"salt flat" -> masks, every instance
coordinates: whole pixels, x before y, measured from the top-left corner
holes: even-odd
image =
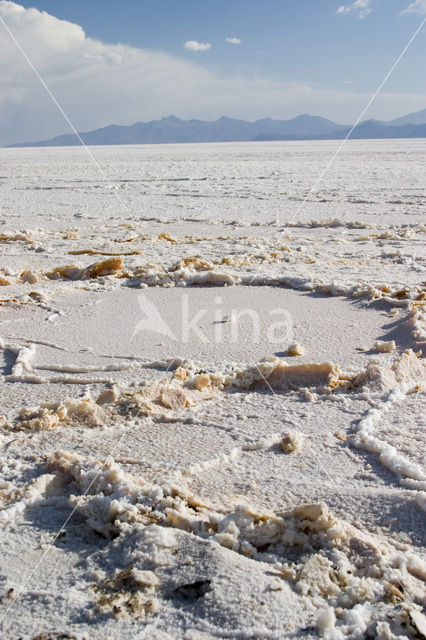
[[[314,142],[177,145],[93,148],[98,168],[82,149],[6,149],[0,160],[1,219],[1,444],[0,519],[2,525],[0,573],[0,612],[3,638],[282,638],[286,637],[381,638],[424,636],[426,473],[424,469],[425,352],[425,147],[421,140],[350,141],[313,192],[313,187],[339,142]]]

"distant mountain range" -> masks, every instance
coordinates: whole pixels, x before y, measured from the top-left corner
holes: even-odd
[[[187,121],[171,116],[147,123],[139,122],[129,126],[111,125],[88,132],[79,133],[86,145],[106,145],[182,143],[221,142],[290,140],[310,140],[344,139],[352,128],[348,125],[340,125],[319,116],[301,115],[289,120],[277,120],[266,118],[251,122],[230,118],[224,116],[213,122],[197,120]],[[426,108],[418,112],[387,122],[370,120],[360,123],[351,134],[351,138],[360,139],[409,138],[426,138]],[[13,144],[8,147],[36,147],[81,145],[75,134],[66,134],[48,140]]]

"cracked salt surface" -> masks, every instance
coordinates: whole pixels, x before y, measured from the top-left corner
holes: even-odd
[[[5,230],[0,237],[4,264],[0,274],[1,300],[0,520],[4,533],[0,540],[0,608],[2,637],[139,638],[169,639],[318,637],[339,638],[407,638],[424,636],[426,501],[424,459],[425,338],[423,145],[414,141],[350,142],[316,193],[309,198],[301,219],[292,219],[311,186],[307,177],[319,172],[334,143],[295,143],[96,149],[109,175],[129,198],[130,218],[123,219],[115,200],[76,149],[6,150],[14,171],[2,186]]]

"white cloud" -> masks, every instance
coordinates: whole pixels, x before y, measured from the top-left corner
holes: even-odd
[[[174,113],[180,117],[213,120],[223,115],[251,120],[264,117],[289,118],[305,112],[321,115],[343,123],[353,122],[370,98],[370,94],[357,94],[345,87],[334,90],[301,82],[285,82],[257,75],[220,75],[205,68],[202,64],[158,51],[140,49],[121,44],[111,45],[87,37],[80,26],[54,17],[36,9],[26,9],[12,2],[0,0],[0,14],[78,131],[87,131],[110,124],[129,124],[157,119]],[[0,144],[49,138],[70,131],[67,123],[4,28],[0,24]],[[426,95],[380,94],[369,116],[388,119],[424,108]]]
[[[370,0],[355,0],[353,3],[347,6],[343,5],[337,9],[337,15],[352,13],[356,13],[360,19],[364,19],[368,15],[371,13],[372,9],[370,5]]]
[[[426,0],[414,0],[416,1],[410,3],[402,12],[401,10],[401,15],[414,13],[415,14],[426,14]]]
[[[186,41],[183,46],[186,50],[194,52],[206,51],[211,49],[212,47],[211,43],[200,42],[193,40],[191,41]]]
[[[225,41],[230,44],[240,45],[242,42],[243,41],[239,38],[235,37],[227,37],[226,36]]]

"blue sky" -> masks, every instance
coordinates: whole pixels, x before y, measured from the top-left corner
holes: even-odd
[[[426,0],[357,0],[353,2],[336,0],[124,0],[120,3],[110,0],[39,0],[14,3],[0,0],[0,13],[19,41],[25,40],[29,57],[35,56],[41,74],[57,92],[65,109],[69,109],[79,128],[96,128],[112,121],[122,123],[159,117],[173,113],[179,116],[212,119],[223,114],[250,119],[267,116],[287,118],[307,111],[346,123],[354,120],[426,14]],[[424,28],[390,79],[368,116],[387,119],[426,107],[426,32]],[[111,63],[111,56],[119,62],[129,85],[123,88],[127,103],[120,108],[116,96],[112,96],[113,108],[100,107],[96,123],[96,111],[87,104],[78,112],[76,96],[71,97],[71,84],[79,92],[78,77],[84,76],[80,94],[89,87],[88,77],[95,69],[88,70],[86,61],[79,70],[76,60],[93,60],[94,41],[100,41],[103,68],[97,68],[96,85],[103,79],[101,95],[108,97],[117,81],[104,65]],[[85,42],[72,40],[68,61],[54,35],[56,18],[61,20],[59,31],[64,32],[63,42],[68,41],[67,25],[78,25],[84,30]],[[127,56],[116,48],[118,42],[134,52],[141,50],[140,75],[130,70]],[[8,72],[16,63],[18,79],[21,73],[28,77],[15,46],[8,60]],[[25,81],[20,82],[19,110],[25,111],[25,96],[36,90],[28,74],[29,87],[24,90]],[[51,56],[55,56],[55,46],[59,47],[64,66],[61,84],[61,67],[52,68]],[[206,43],[211,47],[199,51],[184,49],[187,41]],[[16,87],[11,99],[12,74],[7,74],[8,101],[18,100]],[[58,130],[59,121],[52,116],[51,127],[39,125],[38,132]],[[17,11],[18,6],[46,12],[53,18],[49,23],[39,12]],[[23,115],[19,118],[20,132],[33,134]],[[168,81],[164,69],[168,65],[179,82]],[[0,44],[10,48],[5,36],[0,24]],[[135,109],[129,108],[132,83],[135,94]],[[0,139],[7,126],[0,116]],[[239,45],[226,42],[226,37],[241,39]],[[46,51],[46,59],[33,47]],[[231,100],[229,93],[234,85],[236,89]],[[174,87],[167,97],[167,84]],[[154,81],[158,64],[158,86]],[[197,94],[197,82],[204,95]],[[211,90],[211,101],[205,98]]]
[[[374,90],[385,73],[421,20],[421,16],[415,13],[398,15],[410,2],[402,0],[374,0],[370,2],[371,12],[361,20],[356,10],[346,14],[336,14],[343,2],[331,0],[127,0],[117,4],[116,0],[73,0],[69,2],[52,0],[19,2],[24,7],[36,7],[63,19],[80,24],[88,36],[113,44],[119,42],[142,48],[158,49],[193,59],[194,55],[183,50],[183,42],[190,40],[212,43],[212,49],[197,56],[205,66],[223,73],[262,73],[283,80],[325,83],[336,86],[350,79],[355,85],[354,90]],[[425,89],[426,33],[421,33],[407,54],[403,63],[390,80],[389,88],[399,91],[416,91],[422,82]],[[227,44],[224,37],[236,37],[242,40],[241,46]]]

